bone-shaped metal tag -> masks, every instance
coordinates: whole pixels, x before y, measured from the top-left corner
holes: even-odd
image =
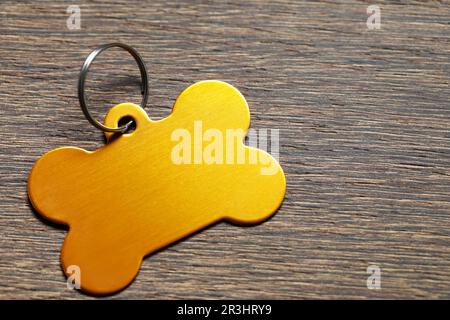
[[[236,224],[255,224],[263,221],[275,213],[284,198],[286,183],[283,171],[275,159],[264,151],[244,145],[243,141],[250,122],[249,109],[243,96],[232,86],[220,81],[203,81],[190,86],[177,98],[171,115],[159,121],[152,121],[138,105],[128,103],[116,105],[108,113],[105,119],[105,125],[116,128],[120,119],[126,116],[134,118],[136,125],[135,131],[117,137],[106,132],[107,142],[105,146],[93,152],[71,147],[63,147],[48,152],[37,161],[30,174],[28,186],[29,197],[34,208],[44,217],[54,222],[69,225],[69,231],[62,248],[61,260],[64,273],[75,264],[81,272],[81,289],[93,294],[110,294],[127,286],[136,277],[143,257],[223,219]]]

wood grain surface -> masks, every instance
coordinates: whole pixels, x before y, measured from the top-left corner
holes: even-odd
[[[326,298],[450,298],[450,102],[449,76],[450,36],[449,31],[450,3],[446,1],[297,1],[293,0],[203,1],[17,1],[1,0],[0,10],[0,298],[51,298],[82,299],[91,297],[67,288],[59,262],[60,248],[67,229],[46,223],[35,214],[28,201],[26,189],[28,174],[34,162],[45,152],[60,146],[76,146],[93,151],[104,144],[102,134],[86,121],[79,107],[76,88],[79,70],[87,54],[99,44],[120,41],[135,47],[144,58],[150,74],[150,98],[146,110],[154,120],[168,115],[176,97],[186,86],[200,80],[215,79],[230,82],[243,93],[249,103],[253,128],[280,129],[280,160],[287,177],[287,195],[281,208],[273,218],[258,226],[245,228],[220,223],[145,259],[137,279],[127,289],[109,298],[274,298],[281,299]],[[140,102],[139,72],[131,57],[119,50],[111,50],[95,61],[88,82],[90,106],[101,119],[110,107],[121,102]],[[368,4],[379,4],[381,9],[381,30],[369,30],[366,25]],[[66,23],[68,6],[74,4],[81,7],[81,30],[68,30]],[[368,265],[381,266],[381,290],[369,290],[366,285]]]

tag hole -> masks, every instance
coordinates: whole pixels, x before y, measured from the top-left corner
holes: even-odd
[[[132,123],[129,127],[127,131],[123,133],[127,134],[131,133],[135,131],[137,127],[137,124],[134,118],[130,116],[125,116],[121,118],[120,118],[118,122],[118,126],[120,127],[125,125],[131,121],[132,121]]]

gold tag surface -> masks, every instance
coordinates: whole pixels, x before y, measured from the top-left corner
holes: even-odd
[[[159,121],[152,121],[141,107],[131,103],[119,104],[109,110],[104,122],[106,126],[117,127],[120,118],[131,117],[136,121],[136,131],[118,136],[106,132],[107,142],[105,146],[92,152],[72,147],[57,148],[45,154],[37,161],[30,174],[28,185],[29,197],[34,208],[44,217],[54,222],[69,225],[69,231],[62,248],[61,261],[64,272],[72,265],[78,266],[81,272],[81,289],[93,294],[110,294],[125,288],[136,276],[143,258],[148,255],[210,225],[222,220],[237,224],[248,225],[260,223],[275,213],[283,200],[286,188],[285,176],[278,162],[265,151],[245,146],[243,140],[250,123],[249,109],[243,96],[231,85],[218,81],[202,81],[190,86],[182,92],[176,101],[171,115]]]

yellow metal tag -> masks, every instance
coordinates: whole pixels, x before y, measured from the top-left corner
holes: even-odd
[[[81,272],[81,289],[93,294],[110,294],[127,286],[137,275],[143,257],[176,241],[219,221],[224,220],[237,224],[255,224],[263,221],[275,213],[284,198],[286,183],[283,171],[275,159],[265,151],[243,145],[243,140],[249,126],[250,118],[248,106],[243,96],[231,85],[218,81],[203,81],[190,86],[177,98],[171,115],[159,121],[152,121],[139,106],[129,103],[117,105],[110,110],[105,119],[105,126],[118,127],[119,120],[125,116],[132,117],[137,124],[134,132],[117,136],[106,132],[107,142],[105,146],[93,152],[71,147],[63,147],[48,152],[37,161],[30,174],[28,185],[29,197],[34,208],[44,217],[54,222],[69,225],[69,231],[62,248],[61,260],[64,273],[75,265]]]

